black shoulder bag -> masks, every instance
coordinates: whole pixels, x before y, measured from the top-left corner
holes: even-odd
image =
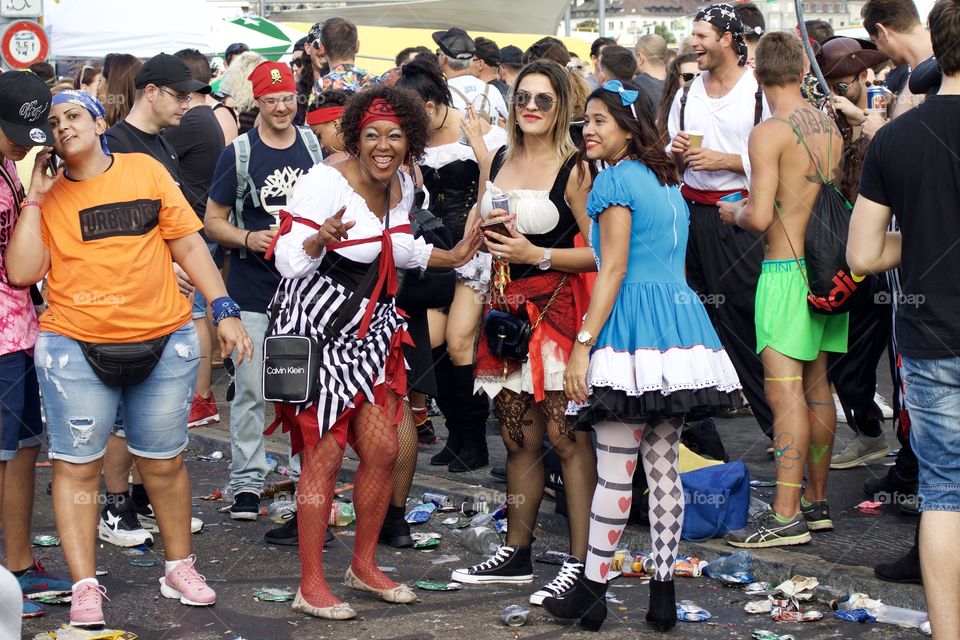
[[[281,305],[279,295],[272,306],[269,324],[264,341],[262,375],[262,395],[265,401],[296,404],[310,403],[317,397],[321,348],[335,336],[339,335],[346,324],[356,313],[366,291],[370,289],[378,273],[379,258],[372,262],[361,281],[346,302],[339,308],[333,321],[325,327],[321,336],[295,334],[271,335],[278,319]],[[391,191],[389,182],[386,189],[387,199],[385,234],[389,229]],[[369,304],[377,304],[374,299]]]

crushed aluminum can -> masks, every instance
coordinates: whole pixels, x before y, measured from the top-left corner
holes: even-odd
[[[412,547],[414,549],[423,550],[432,549],[440,545],[440,540],[436,538],[429,538],[423,540],[415,541]]]
[[[772,612],[773,604],[771,600],[767,599],[765,600],[750,601],[744,605],[744,611],[749,614],[768,614]]]
[[[771,591],[771,586],[765,582],[754,582],[746,586],[744,592],[746,595],[753,596],[768,595]]]
[[[504,518],[504,519],[494,521],[494,530],[498,533],[503,534],[507,533],[508,529],[508,520]]]
[[[461,519],[456,516],[451,516],[441,521],[441,524],[453,528],[458,528]],[[466,522],[469,524],[469,521]]]
[[[448,496],[442,494],[427,492],[422,495],[421,500],[422,503],[433,503],[439,508],[455,508],[453,499]]]
[[[519,627],[526,624],[529,614],[529,610],[517,604],[513,604],[506,607],[501,614],[501,621],[506,625],[512,627]]]
[[[95,575],[98,577],[108,575],[109,571],[107,569],[98,567],[95,571]]]
[[[415,582],[415,586],[423,590],[436,591],[454,591],[462,589],[462,584],[455,582],[442,582],[423,580]]]
[[[60,546],[61,542],[59,537],[54,535],[38,535],[33,538],[32,543],[35,546],[51,547],[56,546]]]
[[[405,519],[407,523],[414,524],[419,524],[429,521],[432,514],[438,507],[432,503],[423,503],[415,507],[407,513]]]
[[[834,613],[834,616],[839,619],[854,622],[875,622],[878,620],[865,609],[860,608],[860,609],[839,610]]]
[[[223,459],[224,455],[222,451],[217,450],[212,452],[208,455],[199,455],[196,459],[203,461],[219,461]]]
[[[722,574],[719,578],[725,585],[733,587],[740,587],[754,583],[755,578],[750,572],[737,572],[732,574]]]
[[[776,486],[776,481],[758,480],[751,480],[749,486],[755,488],[771,488]]]
[[[822,612],[812,610],[804,612],[797,610],[790,610],[780,607],[773,607],[771,614],[771,619],[778,622],[807,622],[820,620],[824,617]]]
[[[646,553],[640,553],[634,555],[629,567],[624,567],[623,574],[628,577],[643,577],[651,575],[656,572],[656,561]]]
[[[684,622],[703,622],[711,619],[712,615],[707,611],[703,609],[691,601],[684,600],[676,605],[677,620]]]
[[[789,634],[783,635],[778,634],[772,631],[764,630],[757,630],[752,633],[752,640],[795,640],[794,636]]]
[[[702,574],[702,569],[704,565],[697,557],[681,556],[677,558],[674,572],[675,576],[684,577],[700,577]]]
[[[254,592],[254,596],[258,601],[275,602],[285,602],[293,600],[295,594],[289,590],[273,588],[261,588]]]

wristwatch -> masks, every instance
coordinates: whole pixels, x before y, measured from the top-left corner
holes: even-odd
[[[597,338],[593,336],[586,330],[581,330],[577,335],[576,339],[578,343],[587,346],[595,346],[597,343]]]
[[[543,256],[537,264],[538,269],[545,271],[550,269],[552,265],[551,258],[551,252],[550,248],[545,248],[544,251]]]

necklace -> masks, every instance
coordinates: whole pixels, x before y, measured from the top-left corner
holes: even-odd
[[[444,126],[448,116],[449,115],[450,107],[446,105],[443,106],[445,106],[445,110],[443,118],[440,125],[434,129],[437,131],[442,130]]]

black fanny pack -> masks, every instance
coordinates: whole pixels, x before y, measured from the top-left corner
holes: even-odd
[[[533,331],[541,322],[556,299],[567,280],[567,274],[564,274],[535,322],[531,325],[528,318],[494,308],[488,311],[483,320],[483,328],[491,354],[497,358],[521,362],[525,362],[528,357],[530,339]]]
[[[145,381],[161,358],[166,345],[172,333],[154,340],[134,343],[92,343],[77,341],[88,363],[101,381],[105,384],[114,387],[133,386]]]

